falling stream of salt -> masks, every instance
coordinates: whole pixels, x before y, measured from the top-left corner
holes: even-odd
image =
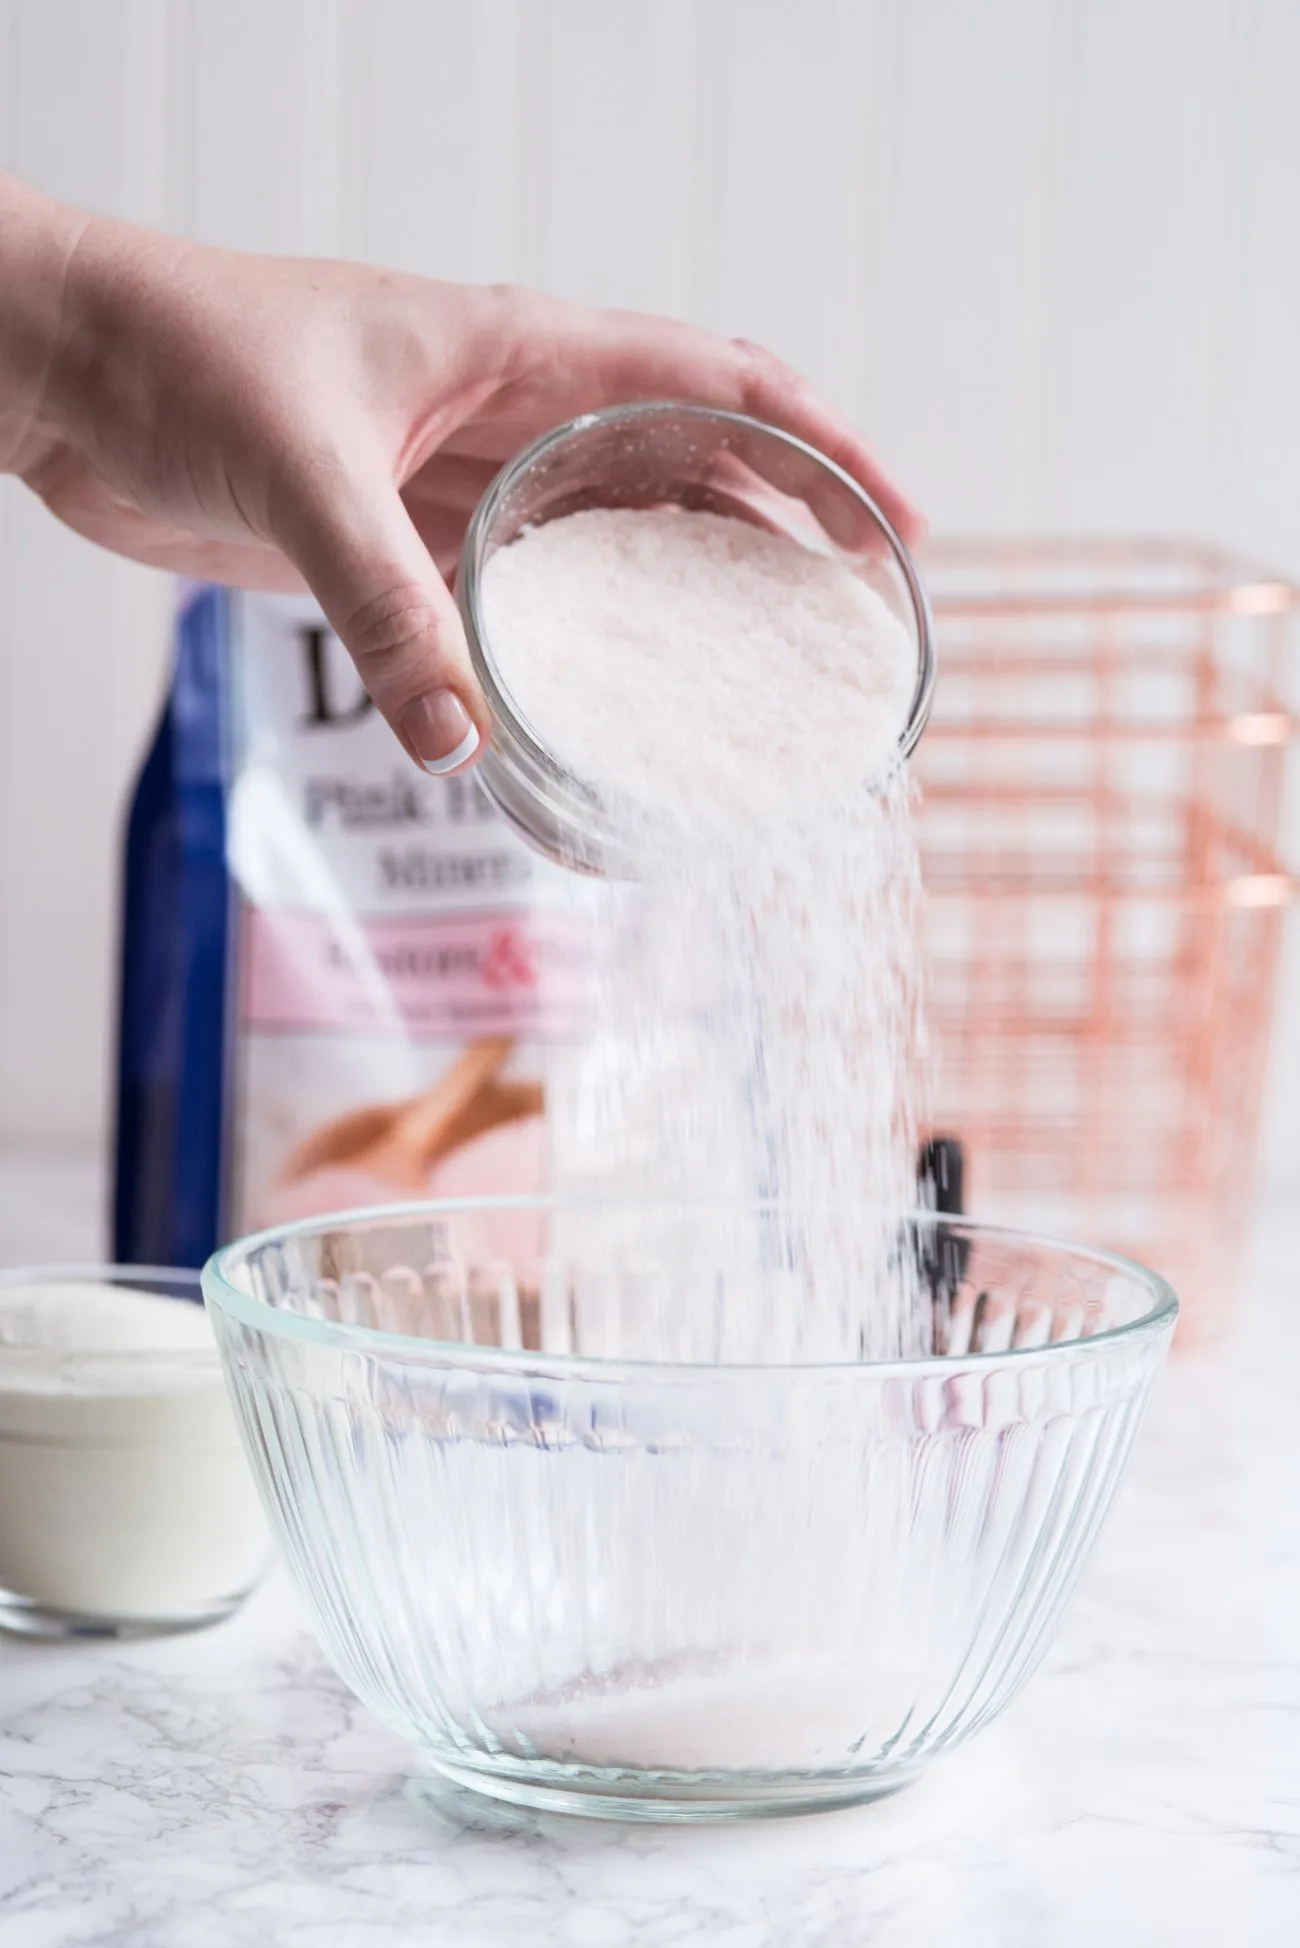
[[[557,1184],[598,1194],[557,1243],[565,1255],[619,1268],[611,1289],[644,1302],[610,1304],[610,1282],[580,1291],[575,1350],[654,1359],[761,1362],[887,1359],[929,1348],[929,1304],[900,1240],[903,1214],[913,1206],[922,1039],[916,931],[919,883],[907,779],[897,751],[917,672],[912,640],[868,582],[838,560],[742,521],[666,508],[580,512],[531,531],[490,559],[484,581],[485,617],[508,687],[538,737],[595,795],[636,863],[635,881],[595,892],[596,1014],[590,1039],[554,1069],[549,1084]],[[690,1644],[632,1657],[643,1626],[627,1619],[628,1658],[595,1651],[564,1685],[504,1697],[498,1716],[504,1739],[557,1763],[689,1770],[836,1764],[861,1734],[872,1682],[863,1645],[841,1646],[831,1617],[812,1661],[806,1642],[754,1644],[699,1614]],[[682,1570],[670,1552],[645,1586]],[[622,1598],[590,1591],[592,1614]],[[636,1215],[629,1197],[675,1216]]]
[[[915,1203],[916,1106],[921,1044],[916,928],[919,885],[907,779],[897,751],[917,672],[912,639],[869,582],[840,560],[738,519],[661,508],[587,510],[535,528],[490,559],[484,581],[485,620],[520,711],[562,764],[594,792],[636,864],[635,884],[604,888],[597,906],[595,1032],[576,1058],[558,1063],[550,1085],[557,1185],[601,1192],[606,1214],[621,1197],[730,1200],[732,1215],[713,1225],[713,1256],[725,1251],[736,1300],[718,1312],[687,1301],[621,1320],[619,1351],[644,1357],[826,1360],[897,1356],[927,1344],[928,1314],[898,1247],[900,1216]],[[665,1227],[631,1239],[627,1213],[601,1218],[604,1254],[664,1261]],[[689,1293],[688,1268],[676,1267],[676,1284]],[[784,1207],[760,1219],[758,1200]]]

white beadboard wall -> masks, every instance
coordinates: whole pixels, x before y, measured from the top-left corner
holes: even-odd
[[[464,280],[517,279],[596,301],[672,311],[773,344],[859,421],[941,530],[1178,529],[1234,542],[1300,575],[1300,115],[1300,7],[1295,0],[15,0],[0,0],[0,162],[65,198],[210,240],[270,251],[343,253]],[[108,1126],[118,829],[124,798],[160,693],[169,593],[161,578],[101,554],[62,530],[22,488],[0,482],[0,1139],[93,1139]],[[1273,1176],[1300,1186],[1300,1010],[1291,1002],[1280,1042],[1270,1159]]]

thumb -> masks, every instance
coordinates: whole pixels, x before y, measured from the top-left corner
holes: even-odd
[[[410,755],[428,772],[442,775],[470,763],[489,738],[490,724],[486,703],[471,672],[462,624],[454,600],[417,532],[389,475],[370,470],[328,482],[328,491],[312,490],[285,513],[276,540],[306,581],[356,665],[365,688]]]

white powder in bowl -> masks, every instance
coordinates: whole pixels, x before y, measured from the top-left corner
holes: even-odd
[[[720,1658],[679,1654],[651,1667],[620,1668],[600,1676],[587,1675],[553,1695],[516,1700],[489,1716],[504,1742],[522,1738],[543,1758],[561,1763],[600,1767],[719,1772],[808,1770],[844,1764],[870,1715],[869,1655],[864,1647],[841,1664],[821,1663],[795,1654]]]
[[[689,822],[695,835],[724,821],[776,821],[843,798],[886,769],[896,755],[916,681],[916,652],[906,630],[874,589],[845,563],[743,520],[670,506],[647,509],[591,509],[534,528],[488,559],[481,598],[487,631],[516,704],[564,766],[602,795]]]
[[[210,1324],[201,1305],[106,1282],[72,1281],[0,1286],[0,1588],[44,1608],[102,1620],[166,1623],[220,1610],[250,1587],[267,1558],[268,1541],[228,1400]]]
[[[27,1356],[26,1377],[24,1385],[32,1390],[76,1391],[77,1360],[89,1354],[186,1352],[216,1352],[211,1327],[202,1306],[121,1285],[81,1280],[54,1280],[0,1288],[0,1351],[15,1357]]]

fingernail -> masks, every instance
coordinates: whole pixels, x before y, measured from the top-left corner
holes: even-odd
[[[471,757],[478,748],[479,734],[463,704],[451,689],[442,688],[425,694],[406,705],[399,715],[399,726],[419,761],[428,772],[437,775],[448,773]]]

